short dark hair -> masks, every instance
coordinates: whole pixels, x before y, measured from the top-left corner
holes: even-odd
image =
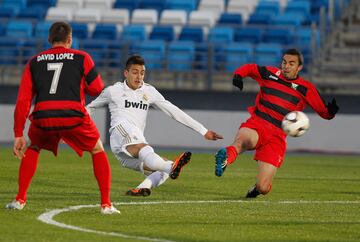
[[[287,49],[284,53],[284,55],[294,55],[298,57],[299,65],[303,65],[304,63],[304,58],[301,52],[298,50],[294,48],[290,49]]]
[[[134,55],[130,57],[129,57],[127,61],[126,60],[126,64],[125,69],[129,70],[131,65],[137,64],[138,65],[145,65],[145,62],[143,58],[139,55]]]
[[[56,22],[52,24],[49,30],[49,34],[48,39],[49,43],[54,44],[52,43],[59,42],[65,42],[72,32],[72,28],[71,27],[68,23],[64,22]]]

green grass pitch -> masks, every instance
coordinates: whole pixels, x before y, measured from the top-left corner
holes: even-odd
[[[27,206],[21,211],[7,211],[4,206],[15,197],[17,189],[17,177],[19,161],[13,157],[10,148],[0,148],[0,236],[0,241],[160,241],[325,241],[360,241],[360,156],[306,155],[288,155],[281,169],[277,172],[271,194],[247,201],[244,196],[249,187],[254,184],[257,167],[250,154],[242,155],[233,165],[229,166],[223,176],[219,178],[214,175],[214,162],[212,153],[198,153],[194,152],[190,164],[185,167],[177,180],[169,180],[154,191],[150,197],[127,197],[123,193],[139,184],[143,178],[142,174],[121,167],[112,154],[108,153],[112,169],[112,200],[121,211],[121,215],[104,216],[100,214],[100,207],[87,207],[58,214],[53,219],[60,223],[105,234],[78,231],[43,223],[37,219],[39,215],[54,209],[61,209],[79,205],[94,205],[99,203],[99,196],[96,181],[93,175],[91,160],[89,154],[80,159],[72,150],[62,148],[57,158],[47,151],[42,152],[37,172],[29,189]],[[175,158],[178,153],[164,152],[160,154],[169,158]]]

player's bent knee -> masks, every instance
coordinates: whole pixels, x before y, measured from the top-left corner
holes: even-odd
[[[90,152],[92,154],[94,154],[104,151],[104,148],[102,143],[100,139],[99,139],[94,147]]]
[[[272,184],[270,183],[258,183],[256,186],[257,190],[263,195],[264,195],[270,192],[272,188]]]

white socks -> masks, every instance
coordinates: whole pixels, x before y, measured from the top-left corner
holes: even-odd
[[[173,162],[171,161],[166,161],[159,156],[159,155],[154,152],[153,148],[147,145],[139,150],[139,159],[145,164],[143,165],[147,167],[151,170],[156,171],[160,171],[168,173],[171,171]]]
[[[169,174],[164,172],[163,172],[158,171],[154,172],[148,176],[147,177],[142,183],[137,186],[137,188],[147,188],[151,189],[159,186],[165,182],[169,177]]]

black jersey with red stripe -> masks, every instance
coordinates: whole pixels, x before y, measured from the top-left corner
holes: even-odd
[[[94,63],[89,54],[83,51],[60,47],[55,47],[42,52],[31,58],[25,67],[19,89],[17,101],[14,116],[14,129],[15,137],[22,136],[25,123],[30,111],[31,104],[34,98],[35,105],[32,113],[30,119],[34,125],[46,130],[55,130],[70,129],[82,123],[83,118],[87,113],[85,107],[85,93],[94,96],[100,94],[104,86],[101,77],[97,72]]]
[[[238,74],[243,77],[250,77],[256,80],[260,86],[260,90],[256,98],[256,102],[255,106],[249,108],[250,115],[255,115],[271,123],[281,129],[281,121],[286,114],[292,111],[302,111],[308,105],[324,119],[331,119],[335,116],[329,113],[326,104],[314,85],[310,82],[300,77],[294,79],[288,80],[282,75],[281,70],[275,67],[266,66],[259,66],[255,64],[246,64],[236,69],[234,74]]]

